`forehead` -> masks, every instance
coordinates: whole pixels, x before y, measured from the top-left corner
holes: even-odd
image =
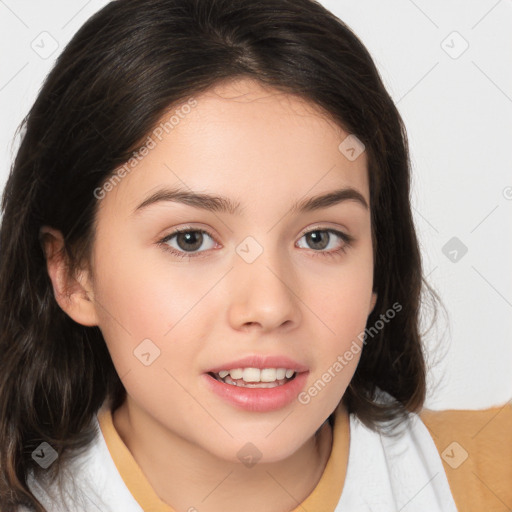
[[[138,154],[138,159],[103,202],[102,208],[115,202],[116,209],[135,208],[143,196],[155,191],[160,185],[216,193],[229,197],[243,206],[253,207],[264,204],[266,208],[279,207],[308,195],[314,195],[341,187],[354,187],[369,201],[366,152],[362,152],[356,159],[348,159],[343,150],[343,142],[350,135],[328,117],[318,106],[295,95],[287,94],[246,78],[222,83],[182,104],[174,106],[164,114],[145,140],[146,152]]]

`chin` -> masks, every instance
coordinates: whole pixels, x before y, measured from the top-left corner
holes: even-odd
[[[275,432],[268,435],[268,433],[252,437],[245,435],[239,437],[235,435],[235,439],[228,440],[224,445],[218,444],[209,451],[216,457],[225,461],[238,464],[242,463],[248,467],[252,467],[256,464],[269,464],[282,462],[296,453],[307,440],[305,438],[303,442],[294,442],[287,433],[283,424],[277,428],[283,428],[283,432],[279,433]]]

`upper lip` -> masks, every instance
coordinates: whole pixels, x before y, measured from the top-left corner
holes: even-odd
[[[217,373],[223,370],[230,370],[240,368],[256,368],[260,369],[269,368],[280,368],[291,369],[298,373],[308,371],[308,367],[286,356],[270,355],[266,356],[260,355],[251,355],[213,367],[206,372],[209,373]]]

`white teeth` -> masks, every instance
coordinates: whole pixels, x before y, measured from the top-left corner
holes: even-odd
[[[250,367],[246,368],[238,368],[229,370],[223,370],[217,373],[220,379],[227,379],[229,374],[230,380],[242,380],[247,383],[270,383],[283,380],[286,378],[291,378],[295,373],[295,371],[291,369],[281,368],[269,368],[261,369]]]
[[[261,370],[256,368],[245,368],[243,371],[243,375],[242,377],[245,382],[257,382],[261,381],[260,378],[261,374]]]
[[[258,379],[262,382],[272,382],[276,380],[277,376],[277,370],[275,369],[268,368],[266,369],[262,369],[260,375],[260,379]]]
[[[243,374],[243,370],[239,368],[240,369],[234,369],[229,372],[232,379],[236,380],[237,379],[242,379]]]

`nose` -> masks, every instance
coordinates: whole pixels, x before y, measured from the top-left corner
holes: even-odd
[[[299,325],[301,317],[299,291],[297,287],[298,280],[293,274],[293,270],[288,263],[271,256],[269,251],[264,251],[255,262],[249,263],[240,259],[235,263],[235,267],[229,275],[229,294],[228,320],[233,328],[237,330],[258,330],[263,333],[272,331],[276,329],[290,330]]]

